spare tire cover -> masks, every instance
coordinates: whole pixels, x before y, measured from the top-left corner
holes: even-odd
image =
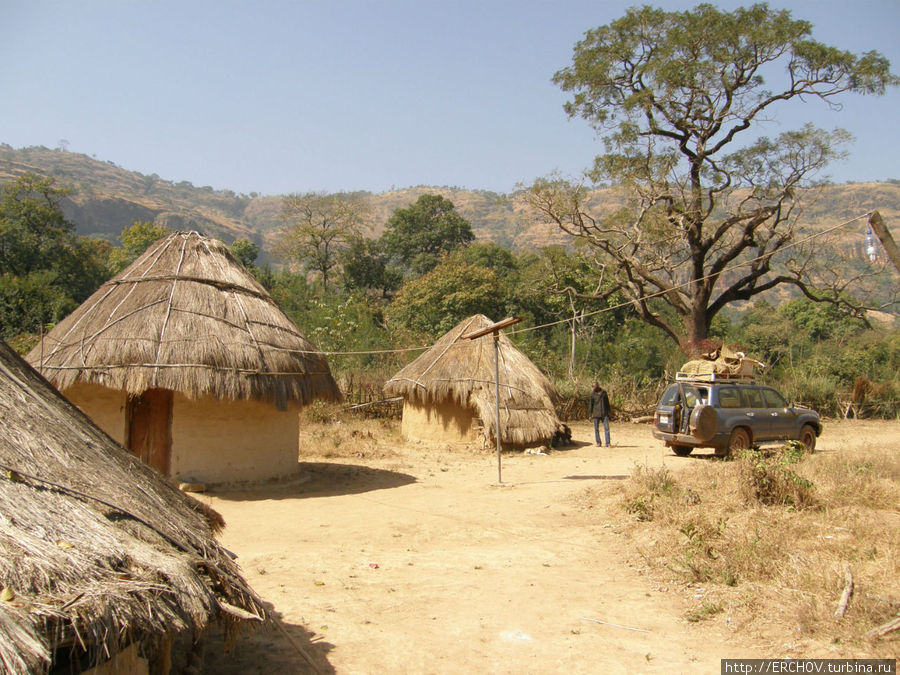
[[[705,442],[710,440],[715,435],[717,427],[717,415],[715,409],[707,405],[696,405],[692,411],[689,418],[689,431],[698,441]]]

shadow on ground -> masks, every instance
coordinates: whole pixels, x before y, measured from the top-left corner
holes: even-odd
[[[326,462],[299,462],[297,478],[284,481],[246,485],[218,486],[210,489],[209,493],[221,499],[237,501],[268,499],[290,499],[347,495],[399,487],[413,483],[417,480],[414,476],[398,472],[358,465]]]
[[[575,440],[574,439],[564,445],[557,446],[555,445],[551,448],[552,452],[563,452],[575,450],[593,445],[593,443],[583,441]]]
[[[208,635],[204,649],[203,672],[219,675],[301,675],[318,673],[332,675],[336,672],[328,660],[328,654],[335,647],[330,643],[315,639],[315,634],[302,626],[283,622],[281,615],[268,603],[264,603],[272,619],[269,623],[254,630],[244,630],[239,634],[232,647],[227,651],[224,631],[218,627]],[[285,663],[293,665],[286,668]]]

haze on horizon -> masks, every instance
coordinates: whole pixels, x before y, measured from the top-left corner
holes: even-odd
[[[549,80],[571,62],[573,45],[590,29],[618,18],[635,2],[574,0],[422,0],[251,3],[244,0],[161,0],[151,3],[100,0],[78,4],[45,0],[5,0],[0,7],[0,52],[9,66],[0,77],[6,104],[0,108],[0,142],[16,148],[38,145],[60,147],[163,179],[247,193],[278,194],[311,191],[381,191],[418,185],[451,186],[505,193],[555,171],[577,178],[603,146],[583,119],[568,119],[561,106],[568,97]],[[817,103],[785,105],[764,131],[771,136],[809,121],[825,129],[846,128],[857,138],[846,161],[835,162],[827,173],[836,183],[900,179],[894,158],[900,150],[900,134],[895,121],[900,95],[896,89],[881,97],[847,95],[838,111]],[[866,0],[862,2],[780,0],[769,5],[791,9],[795,18],[812,21],[814,39],[858,53],[877,49],[900,71],[900,49],[895,34],[900,22],[900,4],[894,0]],[[669,9],[688,9],[699,3],[668,0],[651,3]],[[729,0],[715,3],[724,10],[747,4]]]

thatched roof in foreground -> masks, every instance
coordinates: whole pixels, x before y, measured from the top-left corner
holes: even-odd
[[[493,336],[489,334],[475,339],[461,339],[466,335],[494,324],[488,317],[479,314],[462,321],[439,340],[431,348],[401,370],[383,385],[387,396],[401,396],[408,400],[428,405],[440,405],[441,401],[452,400],[464,407],[474,407],[489,436],[495,437],[496,417],[495,362]],[[552,402],[555,392],[547,377],[501,332],[499,356],[501,426],[503,430],[500,441],[517,445],[526,445],[547,441],[557,430],[558,419]]]
[[[61,390],[81,381],[138,394],[155,387],[181,392],[191,397],[210,395],[224,399],[255,399],[272,401],[282,407],[291,400],[305,404],[317,398],[339,400],[341,396],[325,358],[278,307],[263,287],[238,263],[224,243],[193,232],[176,232],[150,246],[132,265],[104,285],[58,325],[28,355],[27,359]]]
[[[210,522],[222,519],[116,444],[0,340],[0,587],[6,589],[0,597],[0,671],[7,673],[46,672],[55,647],[83,646],[98,660],[132,641],[152,640],[170,631],[191,630],[198,634],[207,624],[223,619],[230,628],[241,610],[265,617],[261,602],[243,579],[236,564],[214,539]]]

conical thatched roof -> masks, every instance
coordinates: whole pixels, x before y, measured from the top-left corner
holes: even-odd
[[[243,611],[264,618],[262,603],[247,585],[234,562],[213,538],[210,520],[219,517],[117,445],[0,340],[0,585],[5,589],[0,597],[0,671],[7,673],[46,673],[56,647],[82,647],[97,661],[132,642],[151,641],[171,631],[190,630],[196,634],[212,621],[225,620],[228,625]]]
[[[62,320],[26,358],[62,391],[79,380],[139,394],[154,387],[178,391],[192,397],[211,395],[218,398],[271,400],[282,408],[290,399],[305,404],[316,398],[339,400],[341,396],[324,357],[274,302],[262,286],[235,259],[224,243],[193,232],[177,232],[151,245],[130,267],[103,285],[74,312]]]
[[[474,407],[488,434],[494,438],[496,425],[495,350],[491,333],[473,340],[462,337],[494,324],[488,317],[479,314],[462,321],[447,333],[431,348],[401,370],[383,386],[387,396],[401,396],[408,400],[428,405],[440,405],[441,401],[452,400],[464,407]],[[527,445],[549,440],[557,430],[558,419],[552,401],[555,393],[549,379],[501,333],[499,356],[501,425],[503,431],[500,441],[517,445]]]

